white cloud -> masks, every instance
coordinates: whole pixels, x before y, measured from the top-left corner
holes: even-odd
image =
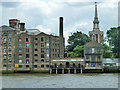
[[[51,29],[45,28],[43,27],[45,26],[40,25],[35,28],[38,29],[42,32],[44,32],[50,34],[51,33]]]
[[[64,18],[64,30],[65,42],[67,45],[67,40],[69,35],[74,32],[78,31],[82,31],[83,33],[88,34],[88,32],[92,30],[92,23],[94,16],[94,2],[95,0],[72,0],[67,1],[63,0],[41,0],[29,0],[23,1],[25,0],[19,0],[20,4],[15,7],[4,7],[3,5],[3,11],[2,15],[5,16],[2,18],[3,24],[7,24],[9,19],[12,18],[17,18],[20,20],[25,22],[26,24],[26,28],[30,28],[35,27],[41,31],[49,34],[53,34],[53,33],[57,35],[57,34],[59,30],[59,22],[58,24],[59,19],[57,19],[61,16],[65,17]],[[100,0],[96,0],[96,1],[102,2],[98,4],[98,13],[100,24],[100,28],[105,31],[113,26],[114,26],[118,25],[116,23],[118,19],[117,16],[117,0],[104,0],[106,1]],[[5,2],[11,1],[18,2],[18,0],[8,0]],[[84,4],[82,3],[85,2]],[[91,2],[93,3],[88,3]],[[74,2],[76,3],[73,3]]]
[[[84,34],[85,32],[89,30],[87,28],[89,24],[88,22],[83,22],[81,23],[77,23],[74,25],[70,27],[64,28],[64,35],[66,42],[65,40],[65,45],[68,45],[68,42],[67,41],[70,35],[75,32],[79,31],[83,32]],[[82,31],[84,27],[85,28],[86,28],[86,31],[85,30],[83,31]]]

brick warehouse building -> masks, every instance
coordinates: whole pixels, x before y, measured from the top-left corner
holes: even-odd
[[[2,66],[2,70],[8,71],[9,70],[23,71],[23,70],[27,71],[40,70],[49,70],[49,62],[53,59],[57,59],[64,58],[64,51],[65,45],[64,45],[65,40],[63,36],[63,17],[60,17],[59,22],[59,36],[55,36],[51,34],[50,35],[43,32],[41,32],[37,29],[25,29],[25,23],[20,23],[20,20],[14,19],[10,19],[9,22],[9,26],[6,26],[4,25],[0,27],[0,35],[1,41],[0,39],[0,44],[1,52],[0,50],[1,56]]]

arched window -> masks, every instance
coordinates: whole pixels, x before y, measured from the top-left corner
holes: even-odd
[[[41,62],[44,62],[44,59],[42,59]]]

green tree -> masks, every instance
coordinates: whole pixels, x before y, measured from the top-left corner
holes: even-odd
[[[77,45],[73,50],[72,52],[69,52],[69,57],[72,58],[79,57],[83,57],[83,46],[81,46]]]
[[[103,58],[111,58],[112,56],[112,48],[106,44],[103,44]]]
[[[83,32],[78,32],[78,31],[74,33],[70,36],[69,35],[68,44],[69,44],[66,48],[68,52],[70,52],[74,50],[74,49],[77,45],[82,46],[86,44],[84,43],[90,42],[88,41],[92,41],[91,40],[87,35],[82,33]]]
[[[120,36],[119,38],[120,34],[120,27],[113,27],[115,28],[111,28],[110,30],[107,30],[107,39],[109,44],[112,48],[112,51],[115,56],[113,57],[118,57],[118,56],[120,53]]]
[[[83,48],[83,47],[87,42],[91,41],[90,37],[89,37],[85,34],[81,32],[78,32],[78,31],[74,33],[70,36],[69,35],[68,44],[69,44],[66,48],[68,52],[69,56],[69,57],[74,58],[79,57],[83,57],[84,55],[83,51],[84,53]]]

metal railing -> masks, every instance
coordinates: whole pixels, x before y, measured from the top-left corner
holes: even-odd
[[[84,68],[84,66],[82,65],[50,65],[50,68],[82,68],[80,67]]]

